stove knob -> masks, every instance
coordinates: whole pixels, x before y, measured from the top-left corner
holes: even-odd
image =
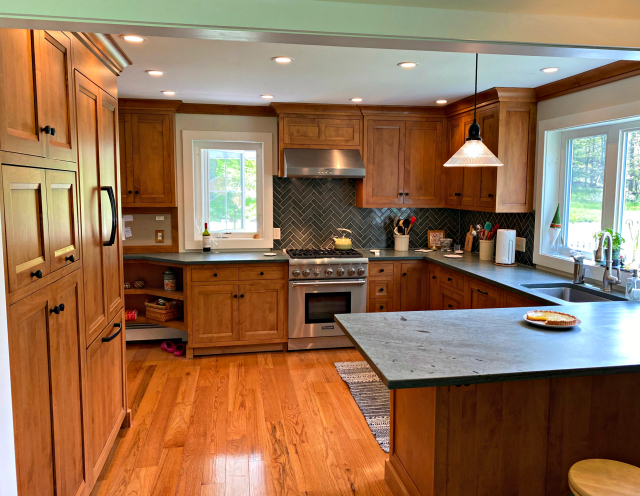
[[[337,275],[340,276],[344,275],[345,271],[344,268],[340,267],[337,271]]]
[[[362,276],[363,275],[365,274],[365,269],[361,267],[359,268],[358,269],[358,275]]]
[[[309,269],[305,269],[302,272],[302,274],[304,277],[308,277],[310,275],[310,271]]]
[[[325,271],[325,275],[327,276],[331,276],[333,273],[333,269],[329,268],[328,267]]]
[[[292,274],[294,277],[298,277],[300,275],[300,271],[299,269],[295,269],[292,272]]]
[[[352,267],[348,269],[348,274],[349,276],[353,276],[355,274],[356,270],[356,269]]]
[[[314,271],[314,276],[318,277],[320,274],[320,270],[316,268]]]

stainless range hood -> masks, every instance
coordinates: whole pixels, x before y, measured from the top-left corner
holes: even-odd
[[[359,150],[317,149],[305,149],[289,148],[284,150],[284,177],[313,178],[365,178],[365,166]]]

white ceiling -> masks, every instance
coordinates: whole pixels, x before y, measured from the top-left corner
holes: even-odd
[[[144,43],[136,44],[117,39],[134,64],[125,69],[118,82],[119,96],[129,98],[169,98],[191,103],[268,104],[260,95],[271,94],[275,96],[273,101],[348,104],[351,97],[363,97],[362,104],[381,105],[435,105],[435,100],[443,98],[451,102],[473,93],[474,53],[433,52],[221,41],[175,38],[149,37]],[[478,87],[480,91],[496,86],[519,87],[534,87],[610,63],[606,60],[482,54],[480,58]],[[278,54],[293,57],[294,61],[287,65],[276,64],[270,59]],[[403,61],[414,61],[420,65],[411,70],[402,69],[396,64]],[[554,74],[541,73],[540,68],[558,66],[561,70]],[[165,76],[151,77],[144,72],[153,69],[165,71]],[[163,97],[162,90],[175,90],[176,96]]]

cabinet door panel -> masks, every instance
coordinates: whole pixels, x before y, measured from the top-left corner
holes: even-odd
[[[464,308],[464,296],[449,289],[441,285],[439,294],[440,296],[437,310],[455,310]]]
[[[468,295],[467,308],[473,309],[492,308],[503,308],[503,304],[504,294],[502,290],[492,285],[483,284],[468,277]]]
[[[284,283],[255,283],[239,286],[240,297],[238,318],[239,330],[239,338],[243,341],[284,338],[284,322],[285,314],[284,310],[285,288]]]
[[[440,205],[441,196],[442,146],[443,137],[442,122],[421,122],[407,121],[406,126],[404,189],[405,194],[404,203],[415,207],[427,207]]]
[[[428,284],[426,265],[422,262],[408,262],[401,264],[400,282],[401,284],[400,311],[416,311],[428,309]]]
[[[195,343],[211,343],[238,340],[238,327],[237,323],[238,307],[238,285],[222,285],[220,286],[193,286],[191,302],[192,326],[193,339]]]
[[[326,145],[359,146],[360,142],[360,119],[343,119],[313,118],[283,117],[283,142],[288,145]]]
[[[40,45],[43,32],[19,29],[0,29],[0,146],[2,150],[44,157],[46,150],[46,135],[39,130],[45,125],[39,102],[43,100],[43,95],[39,94],[40,82]]]
[[[100,111],[99,93],[100,89],[76,71],[75,75],[76,89],[75,97],[77,116],[79,169],[82,227],[82,246],[84,286],[86,344],[90,345],[108,323],[105,292],[103,256],[102,207],[100,186],[99,159],[99,129],[98,118]]]
[[[464,172],[462,167],[447,167],[445,170],[445,190],[446,194],[445,203],[446,206],[455,207],[459,205],[460,201],[459,199],[462,193],[463,177]],[[452,157],[464,143],[463,129],[462,124],[462,119],[459,118],[454,120],[450,120],[448,124],[448,157]]]
[[[173,145],[170,124],[170,116],[165,114],[132,114],[134,187],[135,203],[141,203],[162,204],[171,205],[173,201],[172,155],[170,150]]]
[[[75,142],[75,118],[72,111],[72,91],[71,60],[70,53],[71,41],[66,35],[60,32],[51,32],[45,31],[42,35],[41,46],[42,72],[41,80],[45,97],[43,113],[44,117],[44,125],[48,125],[55,130],[55,134],[48,135],[48,142],[47,157],[72,162],[77,162]]]
[[[476,206],[485,209],[494,210],[496,201],[497,167],[483,167],[478,170],[478,188],[477,193]],[[480,111],[478,115],[478,122],[481,128],[481,134],[484,143],[494,155],[498,156],[498,137],[499,129],[498,125],[499,107],[494,107]]]
[[[367,124],[367,145],[365,161],[366,170],[365,191],[367,206],[381,206],[402,205],[404,196],[405,127],[405,121],[383,121],[369,120]]]
[[[54,442],[56,494],[73,496],[83,493],[86,483],[84,461],[82,414],[82,374],[81,358],[85,351],[82,313],[82,282],[79,270],[54,284],[51,304],[61,309],[64,304],[64,309],[58,314],[50,314],[51,325],[49,343],[51,382],[51,394]]]
[[[117,140],[116,136],[118,121],[116,115],[116,109],[117,101],[101,90],[101,94],[99,110],[99,137],[100,175],[102,223],[102,236],[103,242],[109,242],[111,235],[111,231],[113,227],[111,201],[109,195],[102,188],[109,187],[113,188],[116,214],[115,222],[116,230],[114,242],[109,246],[103,246],[103,260],[105,288],[104,292],[108,316],[108,320],[114,319],[122,307],[124,299],[121,234],[119,224],[120,210],[117,204],[119,196],[118,187]]]
[[[120,315],[110,322],[96,340],[89,347],[86,352],[87,388],[86,427],[88,467],[93,481],[97,479],[109,453],[112,442],[121,426],[126,410],[126,388],[123,359],[124,353],[124,333],[122,316]]]
[[[121,199],[122,205],[132,205],[135,201],[133,178],[132,136],[131,131],[131,114],[125,114],[119,113],[119,146],[120,168],[121,192]]]
[[[8,338],[10,361],[11,384],[18,493],[22,496],[33,495],[54,496],[53,458],[51,428],[51,412],[48,349],[50,287],[46,287],[10,307],[10,322]]]
[[[80,259],[79,238],[79,227],[77,203],[76,173],[50,170],[46,172],[47,195],[49,222],[49,248],[52,271],[76,262]]]
[[[9,273],[9,286],[11,293],[38,280],[38,271],[42,271],[42,276],[47,275],[51,269],[49,250],[49,236],[45,174],[45,170],[11,166],[2,166],[5,226],[6,232],[7,262]]]

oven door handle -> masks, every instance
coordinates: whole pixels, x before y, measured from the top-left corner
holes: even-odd
[[[320,281],[298,282],[296,281],[292,282],[292,286],[311,286],[334,285],[362,285],[366,284],[366,280],[331,280],[329,281]]]

